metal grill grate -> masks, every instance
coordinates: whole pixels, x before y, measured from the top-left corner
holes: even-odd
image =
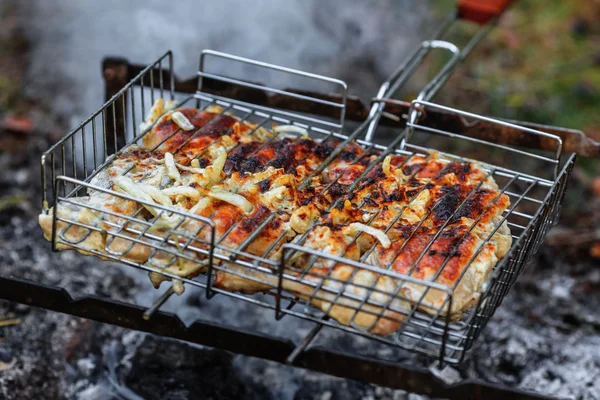
[[[456,135],[455,133],[427,126],[427,109],[436,109],[465,118],[483,119],[493,125],[506,123],[427,102],[448,77],[452,69],[465,54],[448,42],[430,41],[425,43],[382,86],[366,121],[348,135],[343,133],[347,88],[341,81],[206,50],[201,54],[197,94],[183,96],[174,90],[172,53],[168,52],[144,70],[105,105],[42,156],[43,202],[46,212],[53,205],[52,228],[53,249],[71,248],[171,278],[204,289],[208,298],[219,293],[273,309],[277,318],[290,315],[319,323],[317,327],[329,326],[453,363],[460,362],[507,292],[556,219],[574,157],[561,156],[561,138],[523,127],[524,132],[556,141],[556,152],[551,156]],[[390,154],[405,156],[404,164],[416,157],[430,157],[432,148],[416,142],[423,134],[431,133],[479,146],[479,162],[489,154],[484,145],[490,145],[502,151],[553,165],[554,177],[545,178],[510,167],[485,162],[481,164],[488,177],[494,177],[500,188],[499,193],[508,195],[512,204],[494,230],[473,255],[472,262],[502,222],[506,221],[512,231],[513,243],[508,254],[498,262],[476,306],[466,312],[458,322],[450,318],[453,294],[458,283],[451,287],[411,277],[412,268],[404,275],[386,268],[367,264],[366,259],[373,247],[358,262],[303,247],[308,232],[294,243],[285,243],[284,233],[261,255],[251,254],[246,249],[274,216],[268,218],[236,248],[225,246],[222,241],[236,226],[217,239],[214,221],[176,208],[159,205],[99,186],[92,181],[129,145],[140,143],[149,128],[137,135],[137,128],[158,96],[175,101],[178,107],[194,105],[201,110],[216,104],[223,109],[213,120],[226,113],[258,126],[246,134],[253,135],[259,127],[268,127],[273,123],[297,126],[308,130],[313,138],[323,141],[336,140],[339,144],[331,155],[312,175],[322,172],[348,142],[354,140],[366,151],[378,151],[377,158],[347,190],[352,191]],[[440,48],[451,52],[450,60],[420,94],[409,112],[406,130],[387,147],[372,142],[381,116],[386,117],[385,105],[394,101],[389,99],[405,82],[430,50]],[[278,89],[206,70],[211,59],[282,73],[337,89],[339,102]],[[213,95],[202,91],[204,78],[212,79],[303,101],[308,107],[328,107],[335,110],[340,119],[335,120],[286,111]],[[322,312],[309,306],[315,299],[353,309],[352,323],[358,314],[372,315],[374,322],[387,317],[388,312],[402,315],[402,327],[390,337],[377,336],[354,323],[344,326],[328,318],[328,311]],[[338,280],[336,290],[324,282],[336,282],[332,276],[315,274],[309,267],[319,261],[336,264],[343,263],[354,267],[351,277],[362,269],[403,282],[393,292],[385,292],[375,287]],[[225,291],[212,285],[215,271],[222,271],[270,286],[271,300]],[[92,191],[139,203],[139,208],[133,214],[125,216],[110,210],[81,202],[78,197]],[[57,214],[58,202],[88,209],[103,217],[88,223],[69,219]],[[412,301],[409,310],[397,308],[392,304],[395,300],[406,300],[399,291],[404,282],[421,286],[424,294],[419,301]],[[178,223],[164,234],[158,234],[151,229],[162,213],[179,217]],[[187,262],[193,264],[195,270],[207,273],[192,279],[173,274],[168,269]],[[290,282],[310,288],[313,292],[307,299],[287,294],[285,286]],[[105,235],[107,239],[104,251],[90,250],[84,244],[95,235]],[[444,293],[442,306],[432,307],[422,302],[429,291]],[[291,265],[289,259],[300,254],[308,254],[312,263],[302,270]],[[130,256],[137,250],[146,248],[148,261],[138,262]],[[172,286],[146,314],[148,318],[173,291]],[[452,154],[443,153],[444,162],[473,160]],[[147,220],[141,216],[147,206],[159,211],[152,219]],[[346,290],[350,284],[363,290],[366,295],[354,295]],[[274,255],[278,244],[283,244],[283,257],[277,259]],[[438,236],[438,232],[413,266],[417,264]],[[116,117],[118,108],[129,118],[121,120]],[[400,213],[386,228],[386,232],[400,219]],[[475,188],[452,215],[457,213],[474,192]],[[212,123],[208,123],[193,134],[188,141]],[[121,132],[127,140],[121,142],[116,132]],[[386,301],[374,300],[377,294],[385,297]],[[435,276],[440,273],[448,261],[447,257]],[[416,227],[421,225],[433,210],[429,211]],[[476,221],[468,229],[467,234],[475,227]],[[179,132],[175,131],[164,142]]]

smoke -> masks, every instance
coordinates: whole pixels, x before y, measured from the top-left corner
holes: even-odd
[[[49,104],[52,111],[73,126],[100,106],[104,97],[100,65],[102,58],[108,55],[123,56],[136,63],[149,63],[168,49],[174,50],[175,70],[179,77],[193,76],[198,67],[198,57],[202,49],[208,48],[342,79],[348,81],[352,93],[370,97],[384,78],[401,62],[403,58],[423,37],[422,20],[427,4],[408,0],[362,1],[355,0],[303,1],[256,0],[250,1],[232,0],[205,2],[186,0],[171,2],[160,0],[137,1],[131,0],[108,0],[100,2],[92,0],[59,0],[51,2],[36,0],[22,8],[22,18],[27,18],[27,34],[33,45],[26,95]],[[252,71],[246,71],[249,79],[260,80]]]
[[[21,6],[21,18],[27,18],[26,31],[32,45],[26,95],[48,106],[53,113],[74,126],[100,106],[104,99],[103,81],[100,68],[102,58],[108,55],[127,57],[129,61],[142,64],[152,62],[169,48],[174,52],[175,72],[180,78],[193,76],[197,70],[200,51],[207,48],[346,80],[352,93],[370,98],[384,79],[423,38],[426,33],[423,24],[427,3],[407,0],[361,1],[357,0],[301,1],[258,0],[254,1],[225,0],[208,3],[194,0],[164,1],[107,0],[100,2],[93,0],[59,0],[52,2],[32,0],[29,7]],[[188,324],[199,318],[225,321],[246,328],[257,329],[270,333],[300,337],[312,325],[291,318],[284,324],[275,324],[272,310],[255,307],[221,295],[209,302],[197,300],[199,291],[190,287],[182,297],[174,296],[162,309],[176,312]],[[158,293],[150,287],[145,273],[123,267],[140,285],[135,301],[147,306]],[[262,81],[261,71],[249,69],[241,71],[226,71],[245,74],[246,79]],[[289,76],[284,76],[276,83],[280,86],[288,85]]]
[[[100,63],[105,56],[120,56],[139,64],[152,62],[168,49],[173,50],[175,74],[183,79],[196,74],[200,52],[207,48],[345,80],[349,85],[350,93],[369,99],[384,79],[401,63],[403,59],[428,33],[422,25],[427,3],[407,0],[332,0],[328,1],[228,0],[205,2],[194,0],[167,1],[161,0],[136,1],[132,0],[59,0],[53,1],[33,0],[21,8],[21,17],[26,19],[26,32],[31,44],[26,96],[43,104],[69,127],[74,127],[103,103],[105,95]],[[198,319],[210,320],[287,338],[300,339],[314,324],[287,316],[284,323],[277,323],[274,318],[274,311],[258,307],[221,295],[210,301],[201,298],[201,291],[188,286],[183,296],[174,296],[163,306],[162,310],[176,313],[187,325]],[[101,383],[79,392],[81,398],[101,398],[108,393],[127,397],[114,371],[116,353],[113,348],[105,348],[109,372]],[[271,366],[271,382],[288,382],[287,386],[273,384],[277,397],[292,398],[297,391],[302,372],[292,368],[282,369]],[[130,268],[122,267],[126,274],[134,278],[136,289],[135,301],[148,307],[159,293],[150,286],[146,274]],[[253,369],[265,362],[237,357],[236,366],[245,377],[254,376]],[[264,81],[260,71],[249,69],[228,72],[249,80]],[[285,76],[272,83],[281,87],[292,84]],[[341,333],[327,333],[320,339],[330,342]],[[356,343],[364,347],[366,341],[356,338]]]

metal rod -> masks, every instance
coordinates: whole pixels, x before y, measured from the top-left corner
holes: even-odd
[[[172,285],[160,296],[159,296],[151,306],[143,312],[142,318],[147,321],[150,320],[153,314],[160,309],[160,308],[174,293],[173,285]]]
[[[311,330],[295,348],[285,360],[285,364],[289,365],[293,365],[294,362],[299,355],[306,350],[306,349],[322,329],[324,325],[315,325]]]
[[[296,346],[289,341],[258,333],[249,333],[224,324],[204,323],[198,320],[187,328],[175,315],[157,311],[150,321],[143,320],[143,307],[89,295],[73,299],[64,289],[16,278],[0,277],[0,297],[6,300],[90,319],[101,322],[204,345],[246,355],[283,363]],[[550,399],[542,395],[475,380],[468,380],[456,384],[446,385],[434,377],[428,369],[400,363],[391,363],[374,358],[320,348],[312,348],[303,352],[295,362],[295,366],[336,376],[426,395],[432,397],[446,398],[452,400],[521,400]]]

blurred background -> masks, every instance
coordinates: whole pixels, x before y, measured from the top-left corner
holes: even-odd
[[[54,0],[0,1],[0,273],[62,286],[76,293],[98,293],[145,303],[149,289],[130,271],[69,253],[52,254],[35,221],[40,209],[39,155],[103,103],[105,94],[100,62],[106,56],[119,56],[140,64],[151,62],[167,49],[173,49],[177,77],[193,77],[201,49],[209,48],[346,80],[352,93],[368,103],[380,84],[422,40],[429,38],[456,2],[393,0],[376,1],[318,0],[282,2],[275,0],[201,2],[193,1]],[[343,380],[213,350],[189,348],[185,345],[79,319],[0,301],[0,398],[79,398],[83,399],[190,398],[419,398],[411,394]],[[570,180],[560,224],[551,231],[544,245],[492,320],[463,370],[462,375],[559,396],[585,399],[600,398],[600,258],[600,161],[580,157]],[[600,141],[600,1],[586,0],[517,1],[453,75],[434,101],[473,112],[583,130],[588,136]],[[195,299],[188,299],[177,308],[189,321],[198,315],[218,318],[235,305],[226,301],[200,306]],[[433,56],[400,96],[409,101],[441,62]],[[459,41],[470,37],[478,27],[463,23],[451,33]],[[263,324],[267,314],[257,314],[252,323]],[[179,362],[159,355],[166,353],[179,355]]]

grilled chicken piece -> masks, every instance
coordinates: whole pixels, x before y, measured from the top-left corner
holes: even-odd
[[[370,211],[379,210],[370,221],[370,226],[386,233],[389,243],[379,242],[375,235],[362,233],[359,237],[345,236],[346,240],[312,240],[314,233],[309,234],[304,246],[327,254],[342,255],[346,258],[356,259],[343,254],[357,244],[365,263],[415,278],[407,280],[391,277],[373,270],[355,267],[321,257],[308,264],[305,259],[299,264],[308,266],[303,284],[295,281],[283,285],[289,290],[297,292],[337,320],[379,334],[388,334],[397,329],[404,318],[416,304],[420,310],[435,315],[447,315],[454,319],[479,299],[481,287],[499,258],[503,257],[510,247],[511,239],[506,223],[500,225],[500,215],[509,205],[508,197],[494,189],[495,185],[482,170],[453,163],[441,164],[436,160],[432,165],[420,163],[420,170],[403,171],[402,177],[394,173],[393,168],[387,173],[398,179],[379,176],[370,183],[366,182],[360,191],[367,193],[361,200]],[[351,224],[366,218],[350,206],[339,212],[345,218],[329,216],[329,224],[342,232]],[[452,308],[447,290],[428,287],[423,281],[435,282],[452,290]],[[335,243],[336,252],[329,251],[322,242]],[[397,183],[410,175],[414,177],[406,184]],[[291,261],[302,259],[298,254]],[[306,284],[311,279],[315,284]]]
[[[161,99],[152,109],[144,129],[154,124],[151,130],[142,137],[143,147],[129,146],[90,182],[145,201],[145,205],[93,189],[84,197],[73,198],[74,204],[60,201],[55,207],[59,218],[73,223],[57,221],[58,249],[72,248],[107,259],[121,258],[154,268],[149,277],[156,287],[169,278],[159,272],[166,272],[175,277],[190,278],[207,271],[207,252],[215,241],[213,287],[246,293],[270,290],[280,284],[287,291],[316,306],[340,323],[385,336],[399,329],[407,315],[416,309],[435,315],[457,318],[478,300],[482,286],[497,261],[509,251],[512,236],[501,215],[509,205],[508,197],[500,193],[494,180],[476,163],[449,162],[434,155],[424,156],[382,155],[376,150],[365,151],[353,141],[340,148],[339,141],[329,138],[318,143],[309,138],[289,138],[223,113],[222,108],[213,105],[201,111],[187,108],[166,112]],[[294,251],[287,259],[282,280],[271,267],[279,264],[285,243],[296,243],[307,251]],[[40,215],[40,223],[47,239],[52,237],[52,212]],[[161,209],[161,206],[189,213],[185,217]],[[335,152],[336,156],[323,170],[318,167]],[[451,289],[442,290],[424,284],[430,281]],[[453,293],[450,310],[447,292]]]

